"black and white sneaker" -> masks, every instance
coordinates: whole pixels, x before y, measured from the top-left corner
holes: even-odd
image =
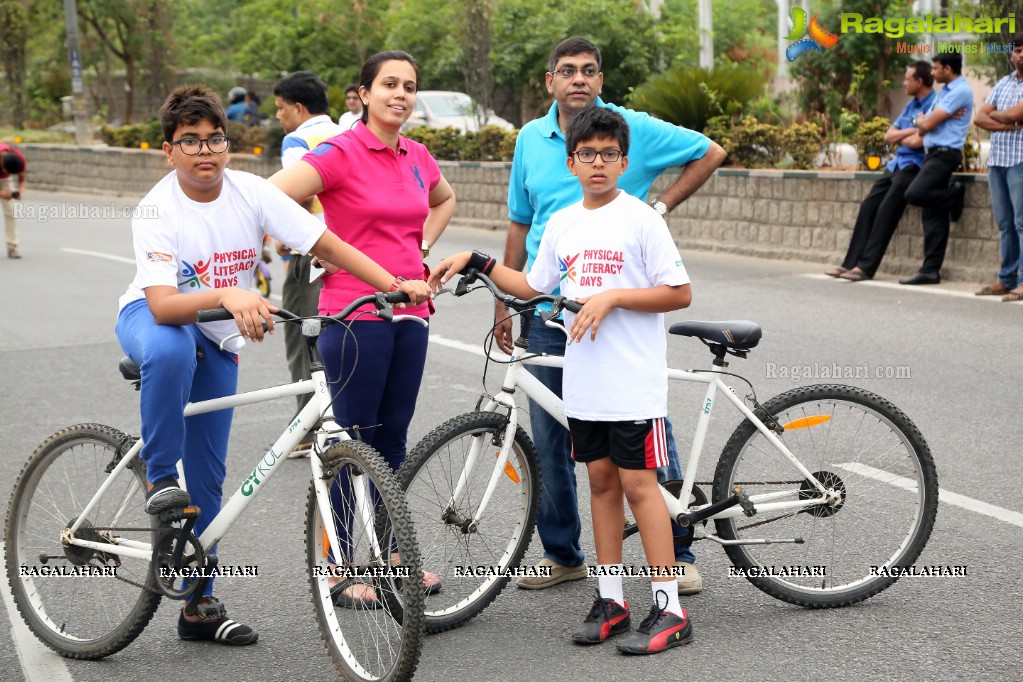
[[[188,507],[191,502],[189,494],[180,488],[177,479],[172,477],[166,477],[155,481],[152,489],[147,492],[145,508],[146,512],[153,515],[158,514],[169,509]]]
[[[195,622],[190,622],[185,619],[184,612],[180,613],[177,628],[180,639],[188,641],[196,641],[205,640],[228,645],[243,646],[256,643],[258,639],[258,632],[246,625],[237,622],[226,617],[226,609],[217,598],[211,596],[202,598],[198,608],[200,620]]]

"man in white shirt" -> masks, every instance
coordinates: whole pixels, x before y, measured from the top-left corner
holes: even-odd
[[[343,132],[342,128],[333,123],[328,113],[327,86],[311,71],[300,71],[285,77],[274,86],[274,93],[278,119],[287,134],[282,142],[282,166],[286,168],[298,161],[307,153],[322,142]],[[300,316],[316,315],[318,311],[319,295],[322,282],[318,279],[310,280],[312,257],[277,241],[277,253],[289,263],[282,291],[282,307]],[[310,378],[309,360],[301,330],[297,325],[285,325],[285,345],[289,368],[293,382]],[[324,216],[320,202],[314,197],[302,205],[323,222]],[[312,444],[305,439],[289,456],[294,457],[308,455]],[[311,395],[297,395],[297,411],[301,411]]]
[[[338,123],[339,127],[344,131],[349,131],[362,116],[363,112],[363,108],[362,101],[359,95],[359,90],[357,86],[353,84],[347,87],[345,91],[345,103],[349,110],[340,116]]]

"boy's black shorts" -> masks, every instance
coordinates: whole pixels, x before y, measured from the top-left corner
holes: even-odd
[[[657,468],[668,464],[666,436],[663,418],[609,422],[586,421],[569,417],[568,422],[572,441],[573,459],[578,462],[591,462],[610,456],[612,462],[620,468],[638,470]]]

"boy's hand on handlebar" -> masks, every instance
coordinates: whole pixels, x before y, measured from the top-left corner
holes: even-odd
[[[278,311],[277,307],[256,293],[238,288],[223,289],[220,305],[232,313],[242,336],[258,342],[263,340],[265,324],[267,332],[272,333],[274,324],[272,313]]]
[[[585,335],[587,330],[590,330],[590,340],[595,341],[600,323],[616,306],[613,290],[599,293],[593,296],[578,299],[578,303],[583,305],[582,310],[576,314],[569,332],[570,342],[579,342]]]
[[[429,299],[431,294],[432,288],[426,281],[420,280],[406,280],[399,283],[398,290],[408,295],[413,305],[421,303]],[[401,308],[405,307],[405,304],[397,304],[397,307]]]
[[[438,290],[454,276],[464,270],[468,264],[471,256],[471,252],[462,252],[444,259],[433,268],[428,282],[432,290]]]

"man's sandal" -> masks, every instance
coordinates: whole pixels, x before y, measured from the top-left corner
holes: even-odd
[[[1004,302],[1014,302],[1023,301],[1023,288],[1018,288],[1009,292],[1000,299]]]
[[[987,285],[975,292],[975,295],[980,296],[1003,296],[1010,293],[1009,289],[1003,286],[999,281],[991,285]]]
[[[841,266],[837,266],[824,274],[831,277],[838,278],[848,271],[848,269]]]

